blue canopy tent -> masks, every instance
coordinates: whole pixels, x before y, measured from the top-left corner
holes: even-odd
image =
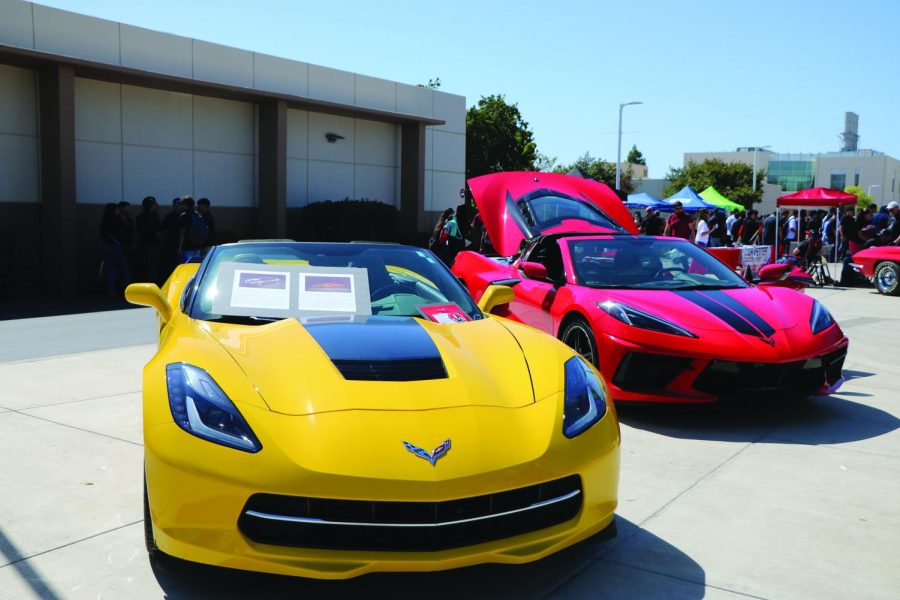
[[[637,194],[630,194],[625,204],[626,207],[632,210],[645,209],[649,207],[659,210],[665,209],[670,210],[671,206],[665,202],[646,193],[639,193]]]
[[[705,208],[712,210],[719,208],[715,205],[707,202],[690,186],[686,186],[678,192],[664,200],[669,205],[668,210],[673,210],[671,205],[677,201],[681,202],[684,210],[690,212],[696,211]]]

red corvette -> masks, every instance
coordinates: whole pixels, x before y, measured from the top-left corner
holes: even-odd
[[[873,281],[877,290],[882,294],[891,295],[900,295],[900,246],[882,246],[865,249],[853,255],[854,268]]]
[[[453,269],[477,299],[491,282],[514,286],[515,299],[495,312],[555,335],[590,359],[606,378],[614,398],[621,401],[680,402],[710,402],[725,397],[828,394],[840,387],[848,340],[824,306],[808,296],[780,286],[753,287],[716,258],[683,239],[634,235],[630,216],[616,195],[605,184],[559,175],[536,173],[502,173],[471,179],[469,185],[495,248],[509,258],[489,258],[470,251],[458,254]]]

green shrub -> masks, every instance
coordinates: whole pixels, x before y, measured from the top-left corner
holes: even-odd
[[[348,198],[340,201],[325,201],[310,204],[298,210],[296,230],[288,232],[294,239],[306,241],[377,241],[394,242],[399,241],[399,212],[397,208],[377,200],[361,199],[352,200]]]

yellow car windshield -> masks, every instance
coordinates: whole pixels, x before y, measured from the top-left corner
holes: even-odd
[[[189,314],[195,318],[212,321],[267,322],[289,317],[304,319],[369,316],[421,316],[420,307],[436,305],[455,305],[473,320],[482,317],[476,305],[465,289],[441,262],[429,252],[423,249],[390,244],[275,242],[252,242],[218,246],[205,260],[198,275],[199,279],[192,297],[187,298]]]

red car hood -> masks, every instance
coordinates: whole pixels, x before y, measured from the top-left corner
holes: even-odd
[[[778,331],[793,328],[801,322],[809,320],[812,299],[793,290],[750,287],[746,288],[723,290],[686,291],[601,289],[591,290],[598,302],[609,300],[622,303],[669,321],[694,333],[732,331],[770,337],[772,330]]]
[[[546,189],[589,201],[629,233],[639,233],[628,210],[613,190],[606,184],[592,180],[560,174],[533,172],[504,172],[476,177],[467,181],[493,247],[503,256],[511,256],[518,251],[521,241],[534,235],[526,229],[514,202],[529,193]],[[608,233],[612,230],[577,219],[563,221],[538,233],[543,234],[549,233],[584,232]]]

